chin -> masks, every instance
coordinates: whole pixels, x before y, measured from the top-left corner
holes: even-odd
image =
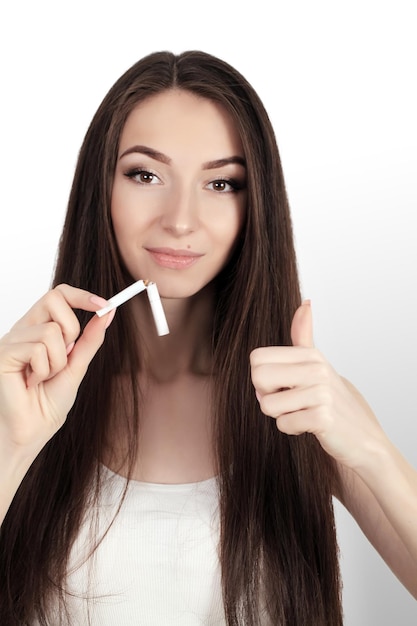
[[[157,282],[155,279],[161,299],[184,299],[196,297],[196,296],[206,294],[210,289],[213,283],[210,280],[210,283],[178,284],[174,280],[168,281],[161,281]]]
[[[139,280],[149,280],[156,283],[160,297],[164,299],[182,299],[191,298],[202,292],[206,292],[207,288],[211,286],[216,275],[209,274],[205,277],[201,276],[201,272],[173,271],[156,271],[152,267],[150,272],[144,266],[144,270],[139,270],[133,267],[129,272],[132,278],[132,282]]]

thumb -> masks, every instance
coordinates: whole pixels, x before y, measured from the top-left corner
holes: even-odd
[[[90,363],[104,341],[106,329],[110,324],[113,319],[116,308],[100,319],[96,314],[87,324],[82,334],[76,343],[68,358],[68,368],[76,382],[78,386],[84,377]]]
[[[293,346],[308,347],[314,347],[313,332],[313,326],[311,304],[310,300],[305,300],[302,304],[296,311],[293,318],[291,328],[291,337]]]

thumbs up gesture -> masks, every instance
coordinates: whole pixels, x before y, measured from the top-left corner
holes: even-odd
[[[292,346],[256,348],[251,354],[250,359],[252,380],[262,413],[276,420],[277,427],[281,432],[291,435],[297,435],[308,432],[315,435],[324,449],[339,462],[348,467],[355,469],[365,463],[369,447],[375,439],[382,440],[385,436],[372,411],[355,387],[336,373],[320,352],[314,346],[311,304],[306,300],[295,312],[291,328]]]

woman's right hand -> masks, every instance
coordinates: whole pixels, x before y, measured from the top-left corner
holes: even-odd
[[[89,292],[63,284],[48,292],[24,315],[0,341],[0,445],[2,454],[33,459],[64,423],[67,415],[75,400],[78,388],[92,359],[104,341],[105,331],[114,317],[114,310],[103,317],[93,316],[80,337],[80,326],[73,308],[94,312],[106,304],[105,300]]]

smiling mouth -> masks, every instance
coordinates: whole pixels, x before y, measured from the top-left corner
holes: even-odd
[[[195,264],[203,255],[189,250],[184,250],[165,248],[146,248],[146,249],[153,259],[159,266],[171,269],[185,269]]]

